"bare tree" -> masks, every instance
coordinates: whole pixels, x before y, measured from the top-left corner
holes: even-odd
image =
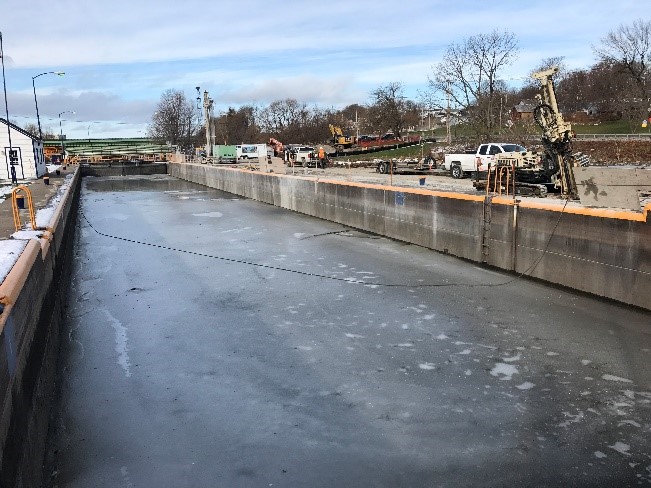
[[[23,128],[25,131],[34,137],[37,138],[39,137],[39,129],[37,124],[33,123],[27,123]],[[45,136],[44,139],[46,139]]]
[[[518,51],[517,42],[513,33],[494,31],[489,34],[479,34],[468,38],[459,43],[448,46],[442,61],[434,67],[433,77],[429,79],[430,88],[436,92],[445,94],[449,92],[453,104],[466,112],[470,122],[478,135],[490,135],[498,124],[500,99],[507,86],[500,78],[500,72],[514,61]]]
[[[600,60],[610,64],[619,64],[631,77],[639,88],[639,95],[646,97],[648,93],[649,76],[651,67],[651,21],[645,21],[638,19],[629,26],[621,25],[615,30],[610,32],[605,38],[601,39],[601,46],[593,48]]]
[[[263,108],[258,111],[257,118],[262,132],[285,142],[301,140],[301,127],[308,117],[308,110],[306,104],[293,99],[285,99],[272,102],[268,107]]]
[[[255,108],[252,106],[244,106],[237,109],[229,108],[226,113],[216,118],[214,123],[216,134],[216,139],[218,143],[229,144],[254,143],[261,142],[260,132],[256,124],[255,115]]]
[[[308,108],[306,104],[293,99],[285,99],[272,102],[269,106],[258,110],[256,119],[262,134],[266,137],[273,137],[285,143],[319,143],[327,140],[329,136],[328,124],[335,119],[334,110],[316,107]]]
[[[411,130],[417,130],[421,124],[421,120],[423,112],[422,106],[411,100],[405,100],[403,110],[403,118],[404,128]]]
[[[42,127],[41,131],[42,133],[43,140],[54,140],[59,138],[59,135],[54,132],[51,127]],[[39,129],[37,123],[28,123],[23,127],[23,131],[24,130],[35,138],[39,138]]]
[[[192,102],[181,91],[169,89],[163,93],[155,111],[153,115],[149,129],[149,136],[155,138],[163,140],[172,145],[185,145],[192,144],[199,127],[196,117],[196,110]]]
[[[549,69],[554,67],[558,67],[558,72],[554,76],[555,81],[558,82],[562,81],[569,73],[567,66],[564,60],[566,58],[563,56],[551,56],[553,57],[544,58],[539,64],[539,65],[530,72],[530,76],[537,72]],[[534,84],[538,85],[538,81],[535,81]]]
[[[369,121],[374,130],[381,132],[387,131],[391,131],[395,136],[399,137],[405,126],[405,102],[403,94],[403,85],[399,82],[391,82],[386,85],[381,86],[372,91],[370,96],[371,102],[367,113]]]
[[[623,74],[628,80],[624,82],[629,91],[621,93],[619,100],[621,110],[625,117],[632,121],[648,117],[651,103],[651,22],[638,19],[628,26],[621,25],[601,40],[601,45],[593,48],[602,63],[607,65]]]

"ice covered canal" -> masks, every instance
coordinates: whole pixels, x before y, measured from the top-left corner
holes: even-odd
[[[650,314],[480,267],[454,258],[164,176],[123,178],[85,178],[83,183],[72,284],[69,295],[61,360],[60,402],[49,441],[49,483],[61,486],[387,487],[478,486],[629,486],[651,482],[651,359]]]

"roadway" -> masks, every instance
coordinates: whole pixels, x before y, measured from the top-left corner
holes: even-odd
[[[95,487],[237,487],[632,486],[651,483],[651,314],[494,271],[444,255],[163,176],[119,179],[89,178],[84,179],[72,284],[69,293],[60,375],[60,403],[52,425],[47,470],[51,486]]]

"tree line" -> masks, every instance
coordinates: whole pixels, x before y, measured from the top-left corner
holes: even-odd
[[[417,126],[426,112],[451,110],[460,114],[466,127],[480,140],[522,129],[511,121],[510,110],[521,101],[532,100],[540,90],[532,78],[519,89],[510,88],[503,76],[505,70],[518,58],[519,48],[516,36],[512,32],[496,30],[468,37],[447,47],[440,62],[433,66],[427,89],[415,102],[404,97],[404,85],[397,80],[372,90],[367,103],[355,104],[339,109],[311,106],[294,99],[276,100],[265,106],[247,105],[229,109],[213,118],[215,144],[231,144],[265,142],[271,137],[284,142],[320,143],[330,138],[329,124],[362,134],[382,134],[389,132],[399,136],[408,128]],[[555,80],[559,108],[566,113],[598,114],[601,119],[625,119],[633,132],[651,113],[651,22],[639,19],[628,25],[621,25],[606,35],[593,50],[597,60],[594,65],[585,69],[568,71],[561,56],[543,59],[530,73],[554,66],[561,68]],[[176,145],[205,144],[203,120],[198,108],[180,90],[167,90],[162,95],[151,121],[149,135]]]

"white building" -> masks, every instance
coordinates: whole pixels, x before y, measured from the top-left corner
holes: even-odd
[[[0,180],[11,180],[9,132],[11,137],[11,146],[14,156],[16,174],[17,180],[23,180],[36,179],[46,174],[46,168],[43,147],[43,142],[16,125],[9,123],[9,131],[7,130],[7,121],[0,117]]]

